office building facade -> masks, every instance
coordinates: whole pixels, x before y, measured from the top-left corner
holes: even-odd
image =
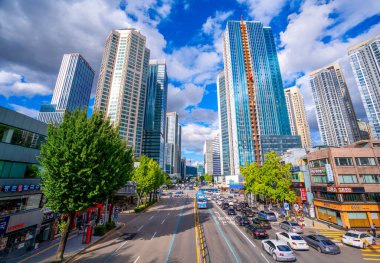
[[[221,176],[221,169],[220,150],[220,135],[218,134],[213,140],[213,146],[212,150],[213,160],[213,170],[214,182],[219,182],[223,178],[219,177]]]
[[[277,145],[276,149],[284,149],[288,146],[295,147],[300,147],[301,141],[299,136],[292,136],[289,122],[281,76],[272,29],[259,22],[245,21],[228,21],[224,36],[224,67],[226,98],[229,103],[230,117],[227,125],[232,128],[229,143],[230,152],[233,159],[230,163],[230,170],[232,175],[240,175],[240,166],[253,162],[262,162],[267,151],[272,149],[268,147],[262,147],[262,136],[270,136],[270,144],[266,138],[266,146],[273,144],[281,144],[286,141],[280,136],[287,136],[292,139],[288,141],[295,144],[283,146]]]
[[[212,176],[214,172],[213,171],[213,147],[214,141],[213,139],[209,139],[204,142],[204,152],[203,150],[204,156],[204,164],[205,174],[211,175]]]
[[[79,54],[65,54],[62,61],[51,103],[46,105],[42,105],[39,113],[37,119],[46,123],[59,124],[63,121],[63,116],[66,111],[71,112],[75,109],[83,110],[88,106],[89,102],[95,73],[87,61]]]
[[[168,84],[167,69],[165,60],[149,60],[149,71],[147,88],[146,103],[144,123],[144,130],[143,139],[142,154],[147,156],[153,159],[160,165],[161,169],[164,169],[165,137],[167,100]]]
[[[175,112],[166,113],[166,125],[165,148],[165,170],[172,178],[176,178],[180,179],[181,177],[181,131],[182,127],[179,123],[179,115]]]
[[[228,93],[226,89],[228,88],[225,84],[225,77],[224,70],[218,74],[217,81],[217,86],[218,108],[219,128],[220,134],[219,139],[220,137],[220,149],[221,175],[226,176],[231,174],[230,166],[234,159],[230,153],[230,141],[232,144],[232,127],[229,121],[231,118],[231,113],[229,105],[230,105],[229,100],[227,97]]]
[[[137,29],[123,29],[121,30],[113,30],[109,35],[106,41],[105,50],[102,60],[94,105],[94,110],[104,113],[105,117],[110,119],[111,123],[118,127],[120,136],[126,141],[127,145],[133,148],[136,157],[141,156],[146,98],[150,51],[146,47],[146,38]]]
[[[358,87],[361,95],[362,100],[371,129],[372,136],[376,139],[380,139],[380,62],[380,35],[362,42],[349,48],[348,50],[348,54],[350,58],[350,62],[355,78]]]
[[[307,117],[304,104],[302,94],[301,96],[300,89],[296,86],[284,89],[285,95],[286,105],[287,107],[290,124],[291,131],[292,135],[298,135],[301,137],[302,147],[305,148],[310,148],[312,145],[309,126],[307,121]]]
[[[360,133],[357,120],[348,89],[341,70],[339,64],[333,64],[326,67],[311,72],[309,77],[316,109],[318,125],[322,140],[325,145],[332,146],[342,146],[350,144],[360,139]]]

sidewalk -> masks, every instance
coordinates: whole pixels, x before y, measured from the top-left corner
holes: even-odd
[[[30,251],[22,256],[15,259],[8,260],[5,262],[14,263],[32,263],[39,262],[43,263],[52,262],[55,260],[55,255],[58,248],[58,243],[59,245],[60,238],[49,242],[44,243],[37,249]],[[64,257],[66,259],[70,257],[79,252],[96,241],[102,237],[99,236],[92,236],[92,242],[89,244],[82,244],[82,235],[78,235],[78,231],[73,231],[75,232],[70,233],[65,250]]]

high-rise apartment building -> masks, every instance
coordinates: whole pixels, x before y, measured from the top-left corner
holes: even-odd
[[[364,140],[366,140],[373,139],[371,131],[371,128],[368,122],[359,119],[357,120],[359,129],[361,135],[361,139]]]
[[[94,77],[95,73],[86,60],[79,54],[65,54],[62,61],[55,88],[51,104],[42,105],[39,113],[37,119],[45,123],[60,124],[63,120],[63,116],[66,111],[71,112],[75,109],[83,109],[88,106]]]
[[[209,139],[204,142],[204,165],[205,173],[211,175],[213,175],[213,147],[214,141],[213,139]]]
[[[218,134],[213,140],[213,170],[214,182],[219,181],[220,181],[221,172],[221,168],[220,151],[220,135]]]
[[[166,115],[166,124],[165,147],[165,170],[171,177],[180,179],[181,175],[181,127],[179,123],[179,115],[175,112],[167,112]]]
[[[352,69],[361,95],[362,100],[374,139],[380,139],[380,66],[380,35],[362,42],[349,48],[348,52]]]
[[[230,167],[231,162],[234,160],[230,154],[230,140],[232,143],[232,126],[228,124],[230,119],[231,121],[230,101],[227,97],[227,88],[228,88],[225,84],[225,77],[224,70],[218,74],[217,81],[217,86],[218,108],[219,128],[220,134],[219,139],[220,137],[220,149],[221,175],[227,176],[231,174]]]
[[[165,135],[166,110],[167,100],[168,84],[167,69],[165,60],[150,60],[149,65],[149,71],[147,88],[146,103],[144,123],[142,154],[151,158],[157,162],[163,170],[164,168]]]
[[[128,145],[134,149],[135,155],[138,158],[141,154],[145,108],[146,94],[150,52],[146,47],[146,38],[137,29],[123,29],[121,30],[113,30],[109,35],[106,41],[105,49],[100,70],[99,78],[95,100],[94,109],[104,113],[105,117],[110,119],[111,123],[118,127],[121,138],[125,139]]]
[[[291,131],[292,135],[298,135],[301,137],[302,147],[305,148],[310,148],[312,145],[309,126],[307,121],[307,117],[304,104],[302,94],[301,96],[300,89],[296,86],[285,89],[285,97],[289,118]]]
[[[360,132],[357,124],[357,120],[348,89],[339,64],[333,64],[314,71],[310,73],[310,82],[316,108],[317,118],[320,133],[324,144],[330,146],[342,146],[350,144],[360,139]]]
[[[281,76],[272,29],[259,22],[247,21],[228,21],[224,36],[224,66],[226,98],[228,101],[227,112],[230,111],[230,118],[228,118],[228,125],[231,131],[229,146],[233,161],[230,161],[230,170],[232,175],[240,175],[240,166],[256,161],[263,162],[264,154],[271,150],[275,151],[280,154],[290,148],[301,146],[300,137],[291,135],[289,122]]]

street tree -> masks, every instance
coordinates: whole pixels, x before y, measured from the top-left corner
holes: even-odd
[[[97,112],[93,113],[91,118],[87,118],[87,110],[83,111],[76,110],[72,113],[66,113],[62,122],[59,126],[49,125],[47,133],[47,141],[42,145],[39,160],[42,166],[41,177],[42,191],[47,200],[46,206],[55,212],[63,214],[63,227],[60,241],[56,256],[57,260],[62,261],[69,233],[71,229],[75,212],[85,210],[97,203],[101,203],[115,194],[130,179],[133,168],[133,152],[119,136],[118,129],[112,126],[109,121],[104,119],[103,115]]]
[[[213,176],[210,175],[206,173],[204,176],[204,180],[208,182],[209,183],[211,183],[213,180]]]

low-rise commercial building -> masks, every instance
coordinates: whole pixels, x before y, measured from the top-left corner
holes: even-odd
[[[370,227],[371,223],[380,227],[380,141],[365,140],[340,148],[328,148],[319,150],[308,154],[308,161],[312,182],[312,190],[314,197],[314,202],[317,218],[340,226],[346,228],[351,228]]]

